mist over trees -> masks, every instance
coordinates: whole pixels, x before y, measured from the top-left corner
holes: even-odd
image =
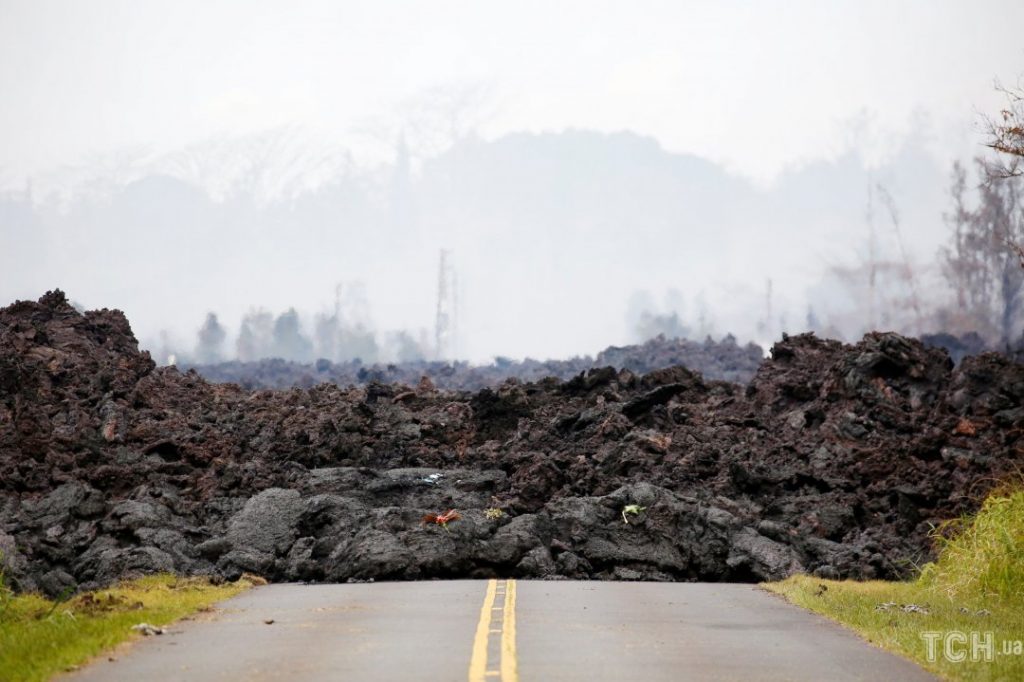
[[[894,330],[913,336],[943,334],[961,337],[968,348],[1019,351],[1024,345],[1024,210],[1024,181],[1018,163],[1024,155],[1024,138],[1020,131],[1020,95],[1011,99],[1015,109],[1003,112],[1004,126],[993,126],[995,142],[987,145],[1011,157],[1010,161],[977,156],[973,175],[959,162],[954,162],[947,200],[952,208],[942,215],[949,235],[932,260],[913,257],[901,228],[900,210],[886,186],[880,183],[867,187],[863,244],[850,262],[829,266],[820,284],[832,304],[821,306],[822,314],[811,304],[803,321],[791,325],[780,317],[776,331],[812,331],[827,337],[855,340],[862,334],[875,329]],[[692,323],[682,313],[683,305],[660,310],[648,292],[637,292],[631,299],[630,323],[638,341],[659,335],[694,338]],[[767,280],[759,332],[773,328],[772,282]],[[708,333],[704,314],[697,319],[697,327]],[[672,298],[680,300],[679,291],[672,291]]]
[[[236,344],[237,358],[242,361],[252,361],[267,357],[272,357],[272,335],[275,325],[273,316],[269,312],[260,310],[247,313],[242,321]]]
[[[337,312],[331,314],[321,313],[314,316],[310,325],[294,306],[276,315],[264,309],[251,310],[244,315],[237,331],[232,334],[220,323],[216,313],[210,311],[197,333],[194,348],[176,347],[166,336],[158,355],[157,361],[202,365],[216,364],[228,360],[247,362],[276,358],[302,363],[324,360],[341,363],[354,361],[369,364],[385,360],[401,362],[417,362],[431,358],[434,352],[423,333],[418,339],[407,331],[379,333],[361,323],[347,320]],[[233,353],[226,353],[226,342],[230,335],[235,340]]]
[[[991,177],[1003,178],[1016,177],[1024,174],[1024,110],[1024,87],[1008,88],[998,84],[995,88],[1005,95],[1005,105],[997,116],[985,118],[989,138],[986,145],[996,153],[996,159],[986,162],[986,172]]]
[[[1014,245],[1024,242],[1024,206],[1022,202],[1020,177],[1013,176],[994,182],[979,181],[971,198],[968,188],[967,171],[962,165],[955,164],[951,192],[953,207],[947,218],[953,232],[950,244],[943,249],[943,271],[955,294],[955,306],[942,310],[943,322],[947,328],[975,331],[1004,348],[1009,347],[1021,333],[1022,312],[1024,308],[1024,271]],[[978,178],[985,178],[987,166],[985,160],[977,159]]]
[[[1017,186],[983,189],[967,177],[955,196],[949,193],[949,174],[914,136],[894,145],[890,157],[872,165],[852,152],[786,172],[771,186],[758,187],[697,156],[668,153],[653,140],[630,133],[513,134],[485,142],[464,125],[429,137],[419,129],[394,138],[394,162],[373,168],[358,167],[339,149],[318,150],[291,132],[190,147],[169,163],[113,165],[104,182],[72,184],[58,193],[42,193],[35,184],[0,195],[0,211],[19,248],[0,252],[0,264],[22,288],[7,298],[30,297],[59,283],[87,307],[116,306],[126,310],[141,341],[161,362],[282,357],[295,360],[391,362],[433,358],[439,250],[450,247],[457,256],[462,357],[483,361],[495,356],[559,358],[659,336],[699,339],[729,335],[767,347],[784,332],[810,331],[851,341],[875,327],[912,334],[978,331],[990,345],[1014,343],[1021,333],[1019,278],[998,251],[978,245],[1020,234]],[[146,282],[147,298],[132,298],[135,282]],[[180,258],[154,258],[154,253],[184,248]],[[23,249],[36,254],[30,268]]]
[[[219,322],[216,314],[211,312],[207,314],[206,320],[198,333],[197,343],[195,351],[195,359],[197,363],[211,364],[223,361],[223,346],[227,336],[226,332]]]
[[[310,362],[313,358],[313,346],[309,339],[304,336],[300,328],[298,313],[294,308],[290,309],[278,316],[274,323],[270,348],[270,357],[289,358],[301,362]]]

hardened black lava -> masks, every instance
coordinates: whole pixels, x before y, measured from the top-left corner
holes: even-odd
[[[708,380],[679,365],[642,374],[612,366],[590,369],[568,380],[508,381],[473,392],[440,390],[431,382],[259,390],[208,382],[196,373],[156,367],[119,311],[77,312],[59,290],[0,310],[0,554],[5,577],[17,589],[58,594],[156,570],[234,578],[247,570],[274,580],[332,581],[503,576],[635,580],[764,580],[804,571],[825,577],[890,578],[904,576],[931,556],[931,525],[974,509],[995,482],[1023,470],[1024,366],[993,353],[967,357],[955,368],[946,351],[891,333],[871,333],[855,346],[805,335],[783,338],[747,385]],[[461,517],[442,526],[422,519],[451,509]]]

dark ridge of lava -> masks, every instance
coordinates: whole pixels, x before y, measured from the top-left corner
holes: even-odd
[[[377,383],[418,383],[424,375],[439,389],[476,391],[486,388],[495,388],[510,377],[523,382],[538,381],[551,377],[568,380],[582,372],[609,366],[643,374],[670,366],[681,365],[698,372],[706,378],[746,384],[752,379],[763,359],[763,349],[752,342],[740,347],[731,335],[717,342],[708,337],[704,342],[658,336],[641,344],[608,347],[594,358],[587,356],[561,360],[538,361],[528,358],[520,362],[501,358],[490,365],[472,365],[466,362],[418,361],[366,365],[360,361],[334,362],[322,359],[310,364],[275,358],[244,362],[235,360],[211,364],[184,365],[183,369],[192,369],[211,382],[236,383],[247,389],[278,389],[296,387],[309,388],[320,383],[332,383],[343,386]]]
[[[955,370],[946,352],[891,333],[871,333],[855,346],[805,335],[783,338],[747,386],[708,380],[680,366],[641,375],[608,367],[588,370],[568,380],[509,381],[474,392],[436,390],[430,381],[250,391],[156,365],[141,352],[122,312],[106,310],[77,313],[57,291],[0,310],[0,550],[4,572],[17,588],[57,594],[155,570],[234,577],[251,570],[274,580],[345,580],[504,576],[663,580],[763,580],[805,571],[824,577],[891,578],[904,576],[930,557],[930,525],[973,509],[997,480],[1022,468],[1024,367],[994,353],[966,357]],[[421,517],[456,508],[462,517],[442,527]]]

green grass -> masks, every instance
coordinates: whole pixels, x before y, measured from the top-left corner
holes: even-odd
[[[1024,680],[1024,654],[1000,654],[1003,641],[1024,641],[1024,490],[996,492],[986,500],[977,515],[943,525],[934,533],[938,548],[938,561],[925,566],[916,580],[908,582],[864,582],[819,580],[802,574],[783,581],[762,586],[786,597],[789,601],[847,625],[874,644],[911,659],[940,676],[955,680]],[[966,660],[957,663],[943,657],[941,639],[936,661],[928,661],[928,647],[921,634],[927,631],[945,633],[958,630],[970,637],[972,632],[992,632],[995,649],[994,661],[971,661],[969,645]],[[900,607],[911,603],[925,608],[929,613],[905,612]],[[885,603],[896,603],[890,608],[878,608]]]
[[[141,622],[161,626],[201,610],[206,610],[214,603],[232,596],[251,586],[253,581],[246,579],[214,586],[208,579],[194,578],[185,579],[163,574],[133,580],[108,589],[81,594],[65,601],[52,601],[35,594],[14,595],[5,587],[0,573],[0,678],[6,682],[45,680],[60,672],[71,669],[126,640],[140,636],[130,628]]]

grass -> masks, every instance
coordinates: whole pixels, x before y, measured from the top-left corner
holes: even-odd
[[[235,583],[215,585],[205,578],[180,578],[165,574],[146,577],[126,582],[108,589],[80,594],[64,601],[54,601],[35,594],[14,595],[5,586],[0,573],[0,679],[12,682],[46,680],[58,673],[72,669],[124,641],[140,636],[131,629],[133,625],[144,622],[156,626],[165,625],[190,614],[207,609],[214,603],[232,596],[253,585],[258,579],[243,578]]]
[[[819,580],[802,574],[763,587],[786,597],[789,601],[848,626],[872,643],[906,657],[944,678],[955,680],[1024,680],[1024,653],[1002,653],[1003,644],[1024,641],[1024,490],[1003,490],[990,496],[976,515],[960,519],[937,528],[934,535],[938,551],[937,562],[924,566],[916,580],[905,582],[872,581],[868,582]],[[967,658],[959,663],[943,656],[943,639],[938,639],[936,660],[928,660],[928,646],[921,633],[961,631],[969,638],[974,631],[982,638],[991,631],[994,644],[994,659],[971,661],[971,646],[953,642],[953,654],[965,649]],[[905,605],[916,605],[928,612],[902,609]]]

